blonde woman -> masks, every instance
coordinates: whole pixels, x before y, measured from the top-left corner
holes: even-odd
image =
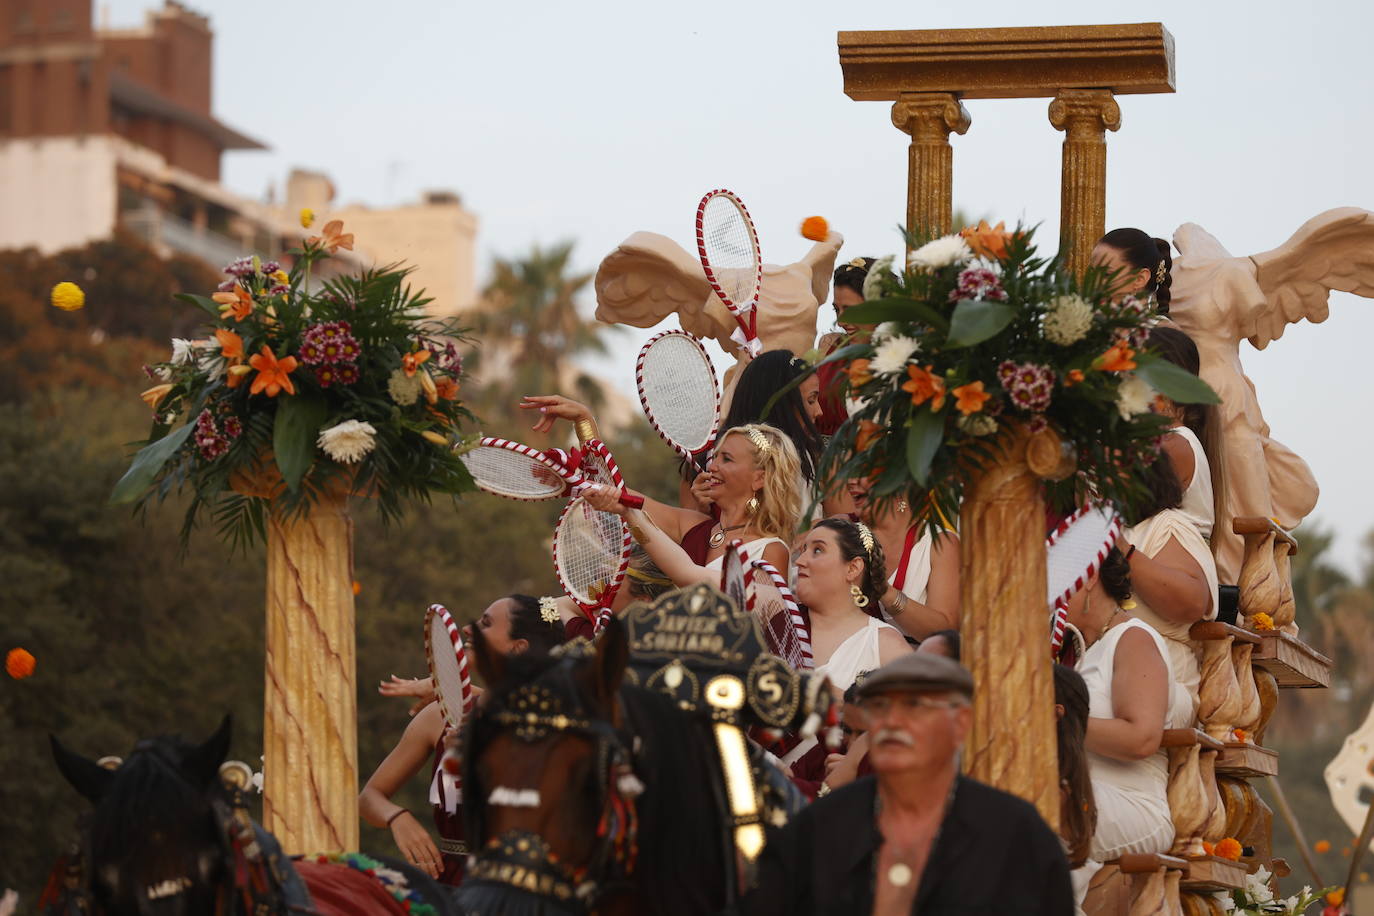
[[[626,509],[612,487],[591,487],[583,494],[592,507],[625,516],[636,538],[656,564],[679,587],[701,582],[719,584],[722,559],[726,545],[732,540],[742,540],[749,559],[763,559],[785,574],[789,563],[789,543],[797,528],[802,508],[802,496],[798,489],[800,461],[792,441],[775,427],[756,423],[729,429],[721,438],[703,477],[707,478],[701,489],[720,514],[716,517],[646,499],[644,509]]]

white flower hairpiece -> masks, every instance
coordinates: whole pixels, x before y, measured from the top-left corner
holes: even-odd
[[[539,599],[540,618],[543,622],[551,624],[558,623],[560,619],[557,603],[557,599],[553,597],[545,596]]]

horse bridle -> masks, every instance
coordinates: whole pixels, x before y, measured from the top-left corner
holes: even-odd
[[[635,799],[643,787],[634,773],[628,735],[587,708],[572,674],[576,659],[569,653],[534,681],[511,690],[478,715],[464,734],[464,786],[480,786],[476,768],[478,735],[492,724],[510,730],[519,741],[532,743],[553,735],[582,735],[595,743],[597,804],[596,845],[588,863],[576,868],[561,862],[543,837],[525,830],[508,830],[488,840],[475,854],[466,871],[464,885],[490,884],[508,887],[550,900],[570,914],[588,914],[604,896],[626,883],[636,866],[638,821]],[[480,796],[464,807],[469,837],[484,836],[484,810],[488,800]]]

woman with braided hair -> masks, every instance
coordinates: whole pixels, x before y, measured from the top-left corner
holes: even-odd
[[[1118,228],[1107,233],[1096,243],[1091,256],[1092,264],[1102,267],[1113,276],[1112,291],[1116,296],[1135,295],[1154,295],[1160,315],[1167,315],[1170,307],[1172,258],[1169,244],[1165,239],[1154,238],[1138,228]]]

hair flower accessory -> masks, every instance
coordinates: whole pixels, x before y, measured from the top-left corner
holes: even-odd
[[[540,616],[542,621],[549,624],[557,624],[560,620],[560,615],[558,610],[557,599],[549,596],[544,596],[539,599]]]

